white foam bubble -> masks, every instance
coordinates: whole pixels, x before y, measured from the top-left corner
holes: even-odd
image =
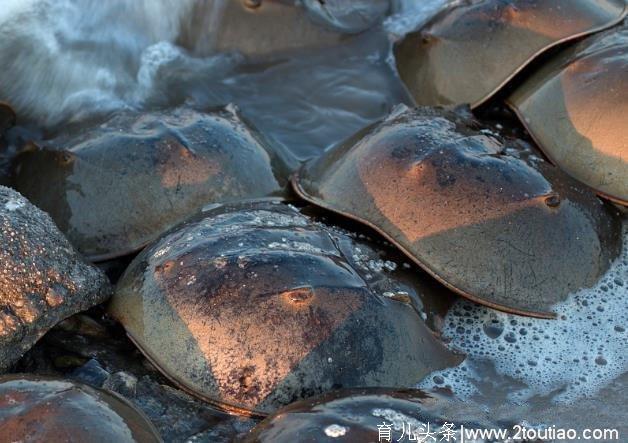
[[[571,295],[568,300],[555,306],[557,320],[545,320],[505,314],[461,299],[446,316],[443,335],[452,341],[448,345],[467,354],[467,360],[459,367],[432,374],[420,386],[427,387],[449,385],[457,396],[468,399],[478,393],[478,384],[482,382],[482,371],[476,371],[483,363],[491,362],[498,374],[516,382],[509,393],[510,401],[521,402],[537,394],[542,396],[554,393],[553,402],[570,403],[585,396],[590,396],[628,370],[628,254],[628,220],[623,227],[623,252],[595,287],[581,290]]]
[[[344,436],[348,430],[346,427],[335,424],[334,424],[327,426],[324,431],[326,435],[332,438],[336,438]]]

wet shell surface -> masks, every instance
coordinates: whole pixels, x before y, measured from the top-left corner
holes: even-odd
[[[606,32],[590,37],[558,54],[541,69],[520,86],[508,100],[540,147],[551,160],[570,175],[595,189],[602,195],[624,205],[628,205],[628,127],[627,123],[628,103],[628,24]]]
[[[366,30],[381,20],[389,8],[389,0],[381,0],[350,2],[333,0],[324,2],[306,0],[302,5],[292,1],[272,0],[227,0],[197,2],[191,25],[180,39],[182,45],[193,49],[196,54],[206,55],[226,51],[236,51],[250,58],[269,56],[281,52],[334,46],[347,40],[352,34]]]
[[[126,400],[116,394],[66,380],[19,374],[0,377],[0,438],[1,442],[93,443],[156,443],[162,441],[153,426],[146,417]]]
[[[468,428],[488,428],[493,427],[487,415],[470,405],[456,401],[443,394],[418,390],[396,390],[372,388],[334,391],[314,398],[294,403],[279,410],[262,422],[244,439],[245,443],[289,443],[293,442],[306,443],[331,442],[376,442],[381,441],[379,430],[383,426],[391,431],[391,441],[421,441],[416,439],[417,434],[426,430],[429,422],[430,429],[437,441],[441,437],[446,441],[444,436],[447,428],[451,430],[449,441],[460,441],[459,429],[461,424]]]
[[[289,403],[337,388],[365,386],[411,387],[436,368],[455,366],[462,358],[448,351],[425,325],[413,301],[420,296],[421,279],[413,272],[398,270],[409,279],[410,285],[388,275],[392,265],[368,266],[378,256],[369,246],[334,228],[315,222],[292,207],[276,201],[259,201],[210,208],[198,217],[173,230],[140,254],[121,278],[109,310],[124,326],[128,334],[150,360],[167,376],[185,390],[225,410],[244,414],[263,415]]]
[[[475,122],[453,112],[435,109],[398,107],[387,119],[366,129],[305,166],[293,179],[295,190],[307,201],[355,219],[375,228],[442,283],[469,299],[503,311],[542,317],[551,317],[553,304],[566,298],[570,292],[595,284],[621,249],[621,227],[616,212],[600,201],[590,192],[552,166],[518,148],[516,140],[506,141],[487,130],[480,130]]]
[[[399,74],[419,105],[448,105],[469,104],[474,108],[486,101],[536,57],[550,48],[564,42],[611,26],[617,23],[625,16],[627,7],[624,0],[473,0],[459,3],[435,17],[426,27],[405,37],[394,49]]]
[[[16,361],[43,335],[52,327],[65,318],[103,302],[111,295],[111,287],[105,275],[85,262],[66,240],[47,214],[42,212],[13,190],[0,186],[0,370],[5,369]]]
[[[267,143],[241,120],[234,107],[230,107],[208,114],[181,108],[173,111],[138,114],[120,113],[104,124],[78,135],[67,136],[46,142],[44,146],[19,155],[15,162],[15,187],[41,209],[47,211],[73,244],[91,260],[98,261],[120,256],[139,249],[207,204],[248,198],[280,195],[285,191],[283,166]]]

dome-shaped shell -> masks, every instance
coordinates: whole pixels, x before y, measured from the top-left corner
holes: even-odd
[[[15,184],[17,189],[39,207],[50,214],[60,228],[83,254],[94,261],[113,258],[139,249],[207,204],[250,198],[282,195],[286,173],[272,148],[243,122],[231,106],[208,115],[188,109],[144,114],[119,114],[105,124],[79,134],[48,141],[45,147],[24,152],[15,159]]]
[[[590,37],[576,45],[561,52],[527,80],[511,95],[508,101],[543,151],[553,162],[570,175],[593,188],[602,195],[624,205],[628,204],[628,24],[602,34]]]
[[[424,28],[407,36],[395,46],[396,63],[400,76],[419,105],[469,104],[473,107],[479,106],[494,94],[537,56],[555,45],[611,26],[617,23],[625,16],[627,7],[624,0],[474,0],[466,2],[460,2],[437,16]]]
[[[374,125],[305,166],[292,180],[296,191],[309,202],[345,215],[374,227],[441,282],[469,299],[504,311],[551,318],[551,306],[576,290],[594,285],[620,251],[620,223],[615,214],[591,193],[550,165],[538,159],[506,155],[507,146],[496,134],[472,128],[473,123],[451,112],[425,108],[413,110],[398,108],[384,121]]]
[[[0,440],[13,442],[82,443],[156,443],[162,442],[156,430],[143,413],[117,394],[66,380],[20,374],[0,377]]]
[[[468,403],[459,402],[443,394],[418,390],[396,390],[372,388],[334,391],[311,399],[296,402],[281,409],[254,428],[244,440],[245,443],[310,443],[331,442],[346,443],[382,441],[380,429],[391,429],[391,441],[409,441],[418,434],[425,431],[429,422],[430,431],[436,440],[447,441],[445,432],[448,428],[454,434],[449,434],[449,441],[461,441],[458,433],[462,424],[466,429],[496,428],[486,413]]]
[[[144,353],[166,376],[191,393],[223,409],[246,414],[265,414],[294,401],[341,387],[374,386],[412,387],[431,371],[459,363],[460,357],[449,352],[426,326],[413,303],[420,280],[416,275],[410,281],[418,284],[409,286],[390,278],[384,270],[367,267],[369,259],[377,256],[368,246],[339,231],[312,221],[294,208],[277,202],[266,201],[228,205],[211,209],[167,234],[137,257],[120,280],[110,308],[111,314],[121,322],[129,335]]]

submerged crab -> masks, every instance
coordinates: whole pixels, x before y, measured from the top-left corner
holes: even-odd
[[[345,41],[349,36],[366,30],[382,20],[390,10],[390,0],[360,0],[356,1],[338,0],[308,0],[302,1],[288,0],[211,0],[197,2],[190,26],[185,27],[186,31],[179,42],[200,54],[207,54],[224,51],[237,51],[249,57],[258,57],[285,51],[332,46]]]
[[[395,437],[394,441],[403,441],[404,437],[409,441],[420,441],[417,434],[424,433],[429,423],[436,438],[442,436],[439,431],[445,429],[450,429],[449,439],[454,442],[460,425],[470,428],[486,428],[495,427],[486,413],[468,404],[458,402],[442,393],[413,390],[396,390],[371,388],[334,391],[314,398],[296,402],[279,410],[254,428],[245,439],[245,443],[287,443],[297,441],[301,443],[330,442],[376,442],[382,440],[381,427],[388,428]]]
[[[430,105],[469,104],[474,108],[485,102],[534,59],[556,45],[609,27],[619,22],[625,15],[628,8],[623,0],[472,0],[457,3],[437,16],[424,28],[409,35],[395,46],[396,64],[401,77],[419,105]]]

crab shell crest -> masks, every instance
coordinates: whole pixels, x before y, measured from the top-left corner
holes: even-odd
[[[505,147],[496,135],[471,129],[468,122],[452,112],[426,108],[411,110],[400,106],[385,120],[366,129],[305,166],[292,179],[297,193],[309,202],[355,219],[375,228],[442,283],[469,299],[503,311],[541,317],[552,317],[551,306],[572,292],[595,283],[618,254],[621,246],[620,222],[615,214],[591,193],[553,167],[542,162],[533,168],[529,162],[505,154]]]
[[[383,272],[369,271],[369,279],[342,248],[355,243],[348,236],[314,223],[292,207],[276,202],[254,202],[214,208],[169,233],[138,256],[121,279],[110,307],[111,314],[120,321],[136,344],[164,374],[185,390],[223,409],[243,414],[264,415],[294,401],[341,387],[376,386],[413,386],[433,370],[459,364],[460,357],[448,351],[426,326],[412,303],[381,295],[375,288],[389,280]]]

